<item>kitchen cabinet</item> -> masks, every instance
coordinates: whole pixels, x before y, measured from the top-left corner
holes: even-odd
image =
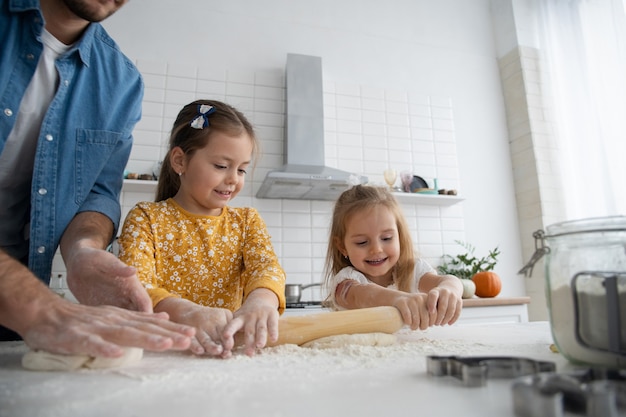
[[[463,300],[463,310],[459,322],[466,324],[483,324],[528,322],[528,310],[527,306],[530,302],[530,297],[525,296],[523,297],[506,297],[480,298],[476,297]]]
[[[141,192],[152,193],[156,191],[157,185],[157,181],[153,180],[124,179],[123,184],[122,191],[135,192]]]

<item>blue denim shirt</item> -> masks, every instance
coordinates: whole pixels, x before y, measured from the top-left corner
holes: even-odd
[[[132,144],[132,131],[141,116],[141,104],[143,97],[143,81],[137,69],[122,53],[100,24],[90,24],[80,40],[56,62],[59,78],[59,86],[42,123],[36,150],[31,195],[29,267],[44,283],[49,283],[52,261],[62,235],[72,218],[79,212],[96,211],[109,217],[117,231],[121,214],[119,197],[123,181],[123,172],[128,160]],[[0,153],[15,122],[22,97],[34,72],[43,49],[40,36],[44,23],[38,0],[2,0],[0,17]]]

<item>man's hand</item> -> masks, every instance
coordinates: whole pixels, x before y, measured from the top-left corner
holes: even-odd
[[[45,309],[39,310],[36,319],[31,321],[20,334],[31,349],[42,349],[52,353],[67,354],[83,354],[96,357],[120,357],[123,353],[122,347],[137,347],[152,351],[187,350],[196,331],[191,327],[169,321],[166,313],[151,314],[135,312],[110,306],[93,307],[77,304],[64,300],[56,294],[51,294],[59,300],[52,301]]]
[[[113,254],[104,250],[83,247],[76,250],[66,262],[68,288],[80,303],[94,306],[101,305],[112,305],[131,310],[146,312],[152,312],[152,303],[145,289],[138,279],[135,268],[128,266],[122,262]]]
[[[62,237],[60,246],[62,255],[66,266],[68,287],[80,303],[90,305],[111,305],[137,311],[152,312],[152,303],[147,293],[139,281],[134,268],[127,266],[111,253],[103,249],[107,247],[113,233],[113,224],[109,218],[100,213],[94,212],[81,212],[76,215],[67,228]]]
[[[182,350],[188,349],[195,334],[195,328],[169,321],[166,313],[155,314],[136,312],[109,306],[95,307],[77,304],[66,300],[53,292],[18,261],[0,250],[0,323],[18,333],[32,349],[42,349],[53,353],[68,354],[80,354],[93,356],[118,357],[124,353],[122,347],[139,347],[147,350],[160,351],[169,349]]]

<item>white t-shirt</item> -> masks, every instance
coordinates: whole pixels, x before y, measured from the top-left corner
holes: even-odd
[[[330,293],[328,299],[331,305],[338,310],[346,310],[335,303],[335,294],[338,284],[345,280],[349,279],[354,280],[361,284],[366,284],[373,283],[363,273],[350,266],[342,269],[332,278],[330,288],[329,287]],[[411,285],[411,292],[415,293],[419,292],[419,282],[422,276],[427,273],[436,273],[436,270],[425,261],[418,258],[414,269],[413,281]],[[386,288],[397,290],[397,285],[393,283]]]

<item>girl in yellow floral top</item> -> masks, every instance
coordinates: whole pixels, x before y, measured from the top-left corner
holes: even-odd
[[[193,353],[229,357],[235,345],[235,333],[242,332],[245,353],[250,355],[278,337],[278,318],[285,306],[284,292],[285,276],[276,256],[264,222],[255,208],[234,208],[227,205],[244,187],[245,175],[258,148],[254,130],[243,114],[227,104],[216,101],[200,100],[188,104],[180,111],[172,130],[169,149],[160,172],[156,202],[139,202],[127,215],[119,240],[121,260],[137,268],[139,278],[151,297],[155,312],[167,312],[173,321],[196,327],[196,335],[190,349]]]

